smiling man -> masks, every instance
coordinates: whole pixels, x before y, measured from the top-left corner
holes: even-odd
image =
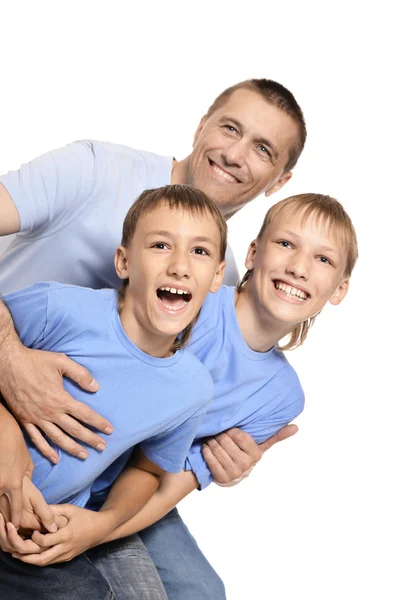
[[[79,141],[44,155],[0,178],[0,235],[18,234],[0,259],[0,293],[9,293],[40,281],[50,280],[96,288],[117,287],[118,282],[113,265],[114,248],[118,245],[120,228],[128,207],[145,189],[160,187],[170,183],[189,183],[200,189],[216,202],[226,220],[260,194],[270,195],[279,190],[289,179],[305,143],[306,129],[302,112],[293,95],[281,84],[265,79],[245,81],[225,90],[214,102],[199,123],[190,155],[180,161],[114,144],[92,141]],[[87,450],[75,440],[80,440],[102,451],[105,446],[104,439],[81,423],[86,423],[104,433],[112,433],[111,423],[72,398],[63,388],[61,375],[66,375],[86,390],[96,392],[98,385],[89,372],[64,356],[24,348],[14,330],[10,315],[0,300],[0,389],[9,407],[24,427],[37,447],[54,462],[58,461],[57,454],[41,433],[68,452],[83,459],[87,458]],[[179,553],[191,558],[190,576],[193,587],[191,599],[221,597],[220,582],[196,546],[178,515],[174,512],[173,519],[161,523],[165,545],[176,550],[175,554],[169,551],[170,563],[179,564]],[[249,435],[231,429],[226,463],[208,455],[208,462],[216,482],[226,484],[240,476],[261,457],[263,448],[259,448]],[[32,468],[28,454],[21,455],[17,440],[4,432],[0,444],[5,457],[4,464],[15,465],[7,473],[3,473],[0,494],[6,493],[11,500],[14,524],[19,524],[23,475]],[[239,277],[232,257],[228,252],[225,282],[234,285]],[[180,598],[178,589],[174,589],[172,598]]]

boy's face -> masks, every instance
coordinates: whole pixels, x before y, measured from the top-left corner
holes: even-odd
[[[224,264],[220,262],[220,232],[213,218],[208,213],[196,215],[184,210],[172,209],[165,203],[139,218],[132,240],[127,248],[119,247],[115,259],[115,264],[118,275],[123,279],[129,278],[121,313],[129,321],[132,332],[138,330],[152,336],[156,335],[176,337],[196,316],[208,292],[215,292],[220,286],[223,278]]]
[[[269,195],[281,188],[291,178],[291,173],[285,171],[290,149],[295,145],[298,132],[298,127],[291,117],[278,108],[267,102],[258,93],[245,89],[239,89],[234,92],[223,105],[207,118],[202,119],[195,135],[193,150],[190,158],[188,182],[203,191],[216,202],[223,215],[228,218],[250,201],[262,193]]]
[[[247,255],[246,263],[247,269],[255,269],[248,285],[257,298],[257,304],[282,325],[293,326],[316,315],[329,300],[333,304],[339,304],[346,294],[348,287],[348,278],[344,276],[347,256],[342,239],[331,227],[311,215],[303,223],[301,211],[296,214],[287,209],[276,216],[259,240],[252,242]]]

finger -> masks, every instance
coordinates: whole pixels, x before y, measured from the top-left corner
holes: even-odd
[[[53,464],[57,464],[59,462],[59,458],[57,453],[50,445],[46,440],[38,428],[34,424],[28,423],[24,423],[25,430],[26,430],[32,442],[44,456],[48,458]]]
[[[65,528],[59,530],[55,533],[43,534],[37,531],[33,532],[32,536],[32,540],[42,548],[49,548],[56,545],[64,542],[69,539],[69,535]]]
[[[9,499],[11,510],[11,520],[15,527],[19,527],[21,522],[22,514],[23,500],[22,485],[17,489],[10,490],[10,491],[7,495]]]
[[[70,415],[76,419],[91,426],[104,433],[109,434],[113,432],[113,427],[111,423],[82,402],[78,402],[68,394],[65,394],[63,401],[64,412]]]
[[[59,369],[62,375],[72,380],[76,383],[83,389],[87,391],[96,392],[100,387],[98,382],[96,381],[88,370],[63,354],[58,354],[59,364]]]
[[[202,448],[202,453],[205,460],[212,475],[215,480],[221,483],[227,483],[231,481],[231,479],[217,459],[215,457],[209,447],[205,444]]]
[[[28,564],[31,564],[39,566],[46,566],[54,562],[58,562],[56,558],[60,559],[64,553],[62,545],[57,545],[40,553],[26,554],[13,553],[12,556]]]
[[[211,451],[213,455],[223,468],[229,477],[233,479],[241,475],[242,472],[229,455],[224,448],[220,445],[216,439],[212,438],[207,441],[207,444]]]
[[[245,453],[249,455],[253,458],[253,462],[260,460],[262,454],[260,450],[258,445],[250,434],[240,429],[236,428],[232,428],[223,433],[229,436],[238,447]]]
[[[260,459],[261,454],[257,446],[252,439],[255,451],[250,454],[242,450],[228,434],[223,433],[217,435],[215,438],[218,443],[223,448],[233,461],[237,468],[244,471],[250,468],[256,461],[258,454]]]
[[[10,546],[6,529],[6,524],[3,516],[0,512],[0,547],[3,552],[10,552]]]
[[[59,419],[58,423],[63,430],[68,434],[94,448],[100,451],[104,450],[106,446],[106,442],[97,434],[89,429],[67,414],[63,414]]]
[[[262,453],[269,449],[276,443],[287,439],[297,433],[298,427],[294,424],[289,424],[280,430],[273,436],[264,442],[258,445]]]
[[[29,539],[24,540],[19,536],[17,531],[11,523],[7,523],[7,531],[10,548],[9,552],[17,552],[21,554],[27,554],[40,551],[40,547],[31,540]]]
[[[56,425],[48,421],[44,421],[39,425],[44,432],[53,442],[55,444],[70,454],[84,460],[88,457],[88,451],[82,446],[76,442],[66,434]]]
[[[49,532],[53,533],[57,531],[57,526],[54,519],[54,515],[52,511],[47,503],[41,493],[37,489],[37,493],[31,494],[30,499],[31,505],[35,514],[35,515]]]

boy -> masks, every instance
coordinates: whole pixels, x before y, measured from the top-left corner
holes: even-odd
[[[175,185],[144,192],[130,209],[124,221],[122,242],[115,254],[115,270],[123,282],[122,293],[111,290],[96,290],[52,283],[38,284],[4,298],[23,342],[30,347],[63,352],[73,357],[101,377],[102,385],[98,394],[91,396],[70,382],[65,384],[74,395],[111,416],[118,429],[105,452],[92,453],[81,469],[77,466],[80,460],[58,449],[60,462],[53,466],[29,443],[34,465],[33,481],[48,502],[67,502],[83,508],[90,497],[104,498],[104,492],[124,468],[134,447],[141,444],[135,455],[132,479],[135,511],[139,510],[155,491],[165,471],[179,472],[207,406],[212,398],[212,382],[208,372],[191,353],[181,351],[207,293],[216,291],[222,282],[227,230],[225,222],[219,211],[203,193],[188,186]],[[65,591],[53,573],[45,569],[36,574],[35,587],[31,587],[28,573],[21,572],[21,565],[0,553],[0,588],[6,598],[24,598],[29,590],[44,598],[63,598]],[[111,517],[116,525],[132,514],[132,500],[125,507],[108,505],[107,517]],[[76,567],[84,580],[87,565],[81,561],[70,570],[76,578]],[[96,528],[99,533],[102,528],[98,522]]]

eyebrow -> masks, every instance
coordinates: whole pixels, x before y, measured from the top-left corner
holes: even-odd
[[[324,246],[318,246],[319,249],[328,252],[332,252],[336,254],[338,254],[338,251],[330,247],[326,246],[322,245]],[[294,232],[289,230],[286,230],[281,233],[289,234],[288,235],[298,239],[300,236]]]
[[[147,233],[146,236],[157,235],[166,236],[170,238],[174,237],[172,233],[170,231],[164,230],[155,230]],[[217,243],[215,241],[208,237],[204,236],[195,236],[192,240],[192,241],[199,242],[206,242],[213,245],[213,246],[217,247]]]
[[[278,160],[279,154],[277,149],[273,144],[271,141],[266,138],[260,137],[262,138],[256,138],[256,141],[261,144],[270,149],[272,153],[275,160]],[[245,130],[245,128],[242,123],[235,118],[233,117],[225,116],[221,118],[221,121],[228,121],[233,123],[238,129]]]

